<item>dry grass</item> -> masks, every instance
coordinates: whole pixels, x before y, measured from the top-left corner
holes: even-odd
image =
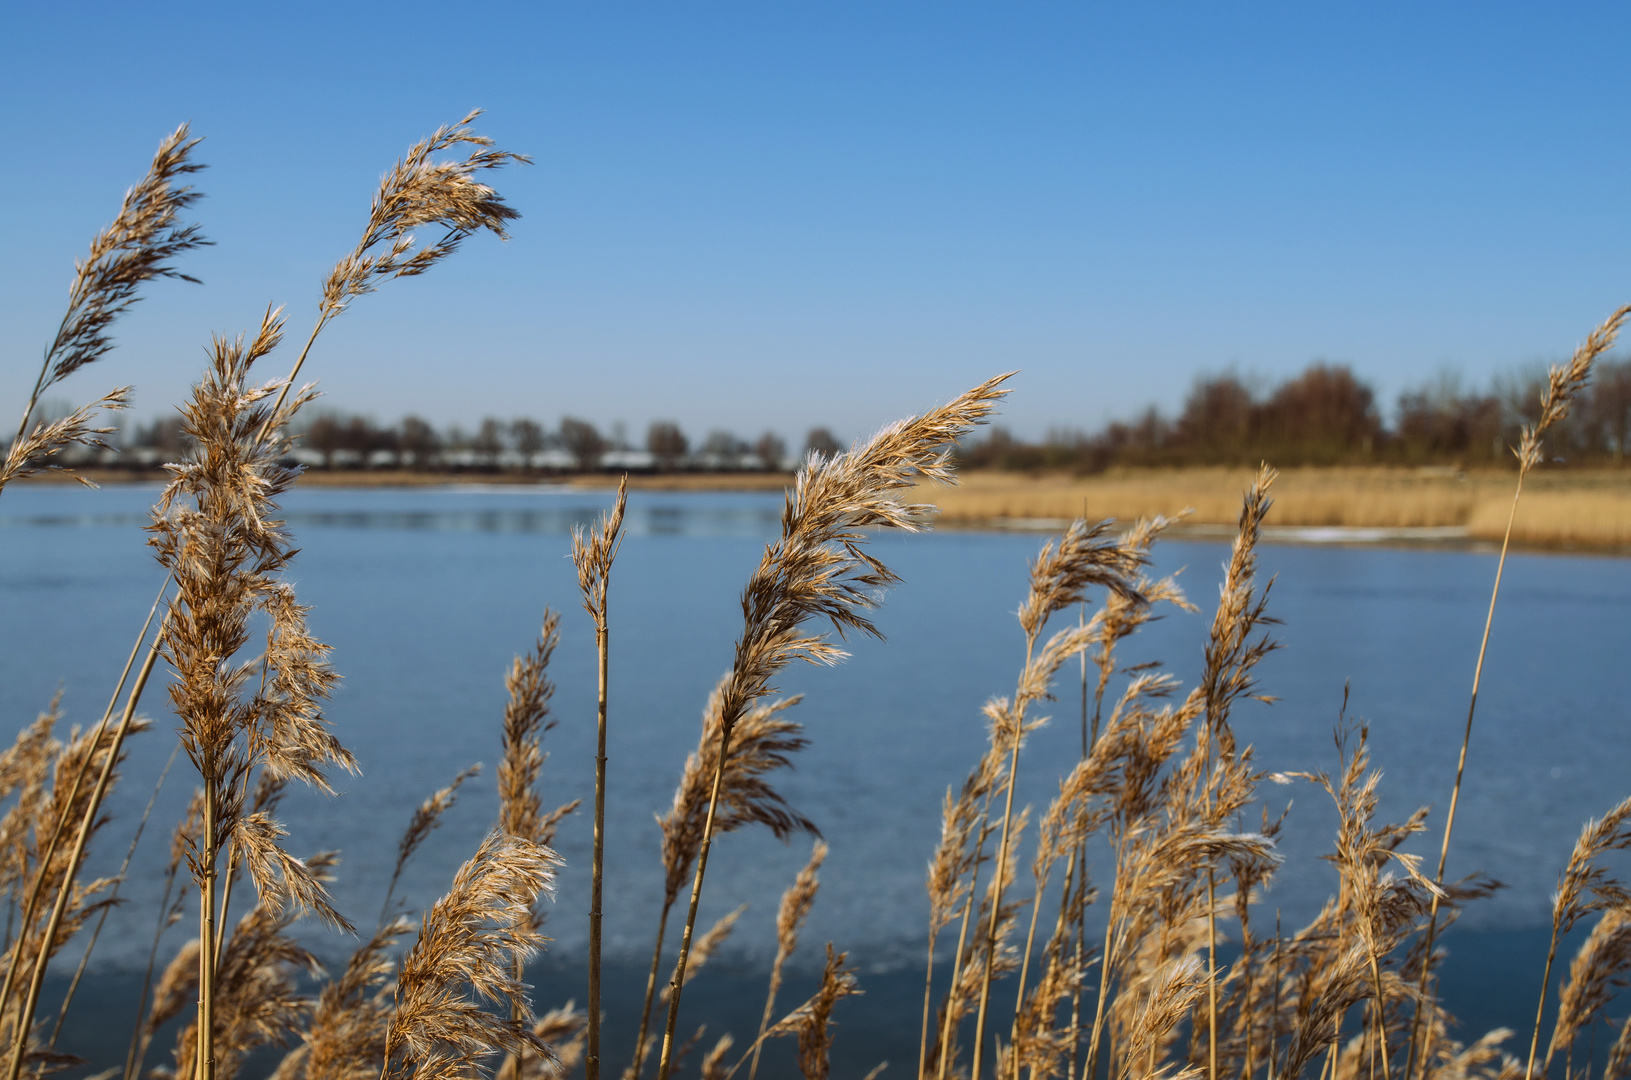
[[[1365,730],[1337,717],[1335,767],[1271,779],[1313,784],[1335,803],[1337,891],[1308,925],[1288,932],[1256,916],[1263,890],[1282,872],[1272,794],[1232,721],[1242,700],[1273,701],[1257,677],[1274,621],[1256,550],[1272,524],[1494,525],[1484,508],[1507,477],[1446,478],[1374,472],[1293,473],[1219,471],[1030,481],[984,476],[965,494],[934,487],[952,519],[1063,517],[1070,523],[1037,553],[1016,617],[1025,654],[1012,695],[985,703],[989,743],[958,790],[949,790],[927,877],[928,952],[918,1080],[1376,1080],[1512,1080],[1536,1076],[1542,1017],[1562,936],[1589,918],[1595,927],[1569,967],[1540,1077],[1562,1060],[1566,1080],[1593,1080],[1573,1057],[1631,966],[1631,893],[1605,859],[1631,847],[1631,799],[1587,825],[1562,871],[1527,1067],[1501,1052],[1506,1030],[1461,1045],[1433,991],[1434,932],[1493,883],[1429,878],[1409,844],[1425,827],[1426,809],[1385,823]],[[335,678],[287,579],[295,551],[275,501],[294,481],[280,431],[312,395],[287,378],[256,385],[250,370],[279,345],[283,320],[270,310],[251,340],[219,340],[183,414],[195,447],[174,467],[154,513],[151,543],[176,590],[115,726],[118,691],[99,725],[62,736],[55,704],[0,754],[0,883],[12,900],[0,1009],[10,1080],[41,1078],[77,1064],[53,1049],[35,1012],[47,962],[91,924],[112,883],[79,878],[128,739],[153,729],[135,710],[156,658],[170,665],[169,706],[201,787],[172,842],[166,881],[193,880],[173,904],[167,889],[124,1080],[234,1080],[257,1049],[284,1047],[275,1080],[554,1080],[599,1069],[598,972],[591,957],[591,1013],[567,1003],[540,1016],[524,977],[562,861],[548,845],[572,804],[546,814],[540,789],[558,623],[546,609],[541,636],[508,670],[505,714],[494,718],[500,820],[417,924],[392,916],[395,879],[476,772],[470,768],[425,800],[408,824],[377,928],[332,975],[293,936],[301,918],[348,926],[327,895],[338,856],[285,851],[277,804],[291,779],[328,793],[330,771],[355,767],[320,710]],[[682,991],[734,930],[740,906],[693,940],[711,843],[735,831],[817,832],[771,783],[808,741],[773,684],[793,660],[832,665],[845,656],[824,631],[875,633],[870,611],[897,577],[867,549],[874,528],[921,529],[934,507],[903,502],[928,482],[955,481],[946,447],[986,418],[1005,391],[1003,375],[830,459],[811,457],[787,493],[781,528],[742,592],[743,628],[660,826],[664,893],[642,1026],[626,1076],[638,1080],[655,1042],[648,1029],[669,914],[690,879],[690,901],[669,984],[658,1078],[677,1074],[703,1035],[678,1043]],[[475,175],[515,158],[468,131],[468,119],[418,145],[384,179],[361,242],[330,274],[299,368],[325,323],[386,279],[421,273],[480,228],[500,235],[514,213]],[[1122,669],[1116,652],[1164,604],[1191,609],[1176,581],[1146,575],[1153,547],[1183,504],[1200,524],[1231,522],[1234,543],[1191,688],[1152,664]],[[704,1080],[728,1080],[771,1039],[793,1038],[805,1080],[829,1080],[836,1008],[862,988],[847,955],[829,942],[818,992],[772,1024],[782,973],[816,897],[824,844],[784,895],[759,1036],[732,1066],[729,1032],[698,1056]],[[1023,748],[1068,661],[1081,664],[1082,752],[1037,818],[1013,804]],[[582,594],[600,646],[594,880],[601,869],[610,577],[625,500],[574,546]],[[1618,477],[1560,488],[1538,473],[1513,535],[1556,535],[1571,498],[1624,499]],[[1522,479],[1545,424],[1561,416],[1627,311],[1618,312],[1550,380],[1539,423],[1524,435]],[[83,365],[106,351],[105,325],[135,294],[113,291],[65,361]],[[163,932],[196,903],[199,933],[157,965]],[[143,1066],[160,1024],[188,1014],[167,1066]],[[1631,1059],[1631,1023],[1619,1035],[1600,1080],[1616,1080]],[[996,1014],[992,986],[1016,974],[1013,1015]],[[956,926],[950,973],[935,977],[936,952]],[[236,922],[228,917],[239,876],[253,892]],[[1140,521],[1123,533],[1081,506]],[[443,234],[419,248],[408,229],[429,226]],[[1103,890],[1103,936],[1086,932]],[[474,146],[465,159],[439,163],[433,153]],[[1239,942],[1238,959],[1219,962],[1226,935]]]
[[[960,488],[937,495],[947,524],[1114,519],[1128,521],[1193,509],[1186,526],[1232,526],[1240,492],[1250,481],[1251,469],[1118,470],[1095,477],[978,472],[966,475]],[[1450,473],[1382,468],[1307,468],[1282,471],[1276,485],[1275,527],[1421,528],[1464,528],[1472,539],[1500,540],[1512,502],[1513,472]],[[1540,471],[1530,476],[1514,530],[1514,540],[1531,546],[1631,547],[1631,471],[1596,470]]]

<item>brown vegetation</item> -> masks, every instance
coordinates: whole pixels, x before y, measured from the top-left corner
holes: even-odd
[[[1114,470],[1091,478],[1059,474],[1030,475],[989,470],[964,474],[960,487],[935,495],[947,524],[1010,524],[1066,522],[1074,518],[1132,520],[1191,509],[1184,526],[1228,527],[1238,509],[1238,493],[1249,481],[1252,470],[1219,468]],[[1287,469],[1277,482],[1274,526],[1462,530],[1472,539],[1500,541],[1512,503],[1513,473],[1352,467]],[[1541,470],[1528,477],[1513,531],[1513,541],[1534,546],[1631,547],[1631,475],[1617,470]]]

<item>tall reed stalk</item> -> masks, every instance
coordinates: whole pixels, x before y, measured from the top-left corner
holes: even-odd
[[[609,643],[608,592],[612,565],[622,541],[621,531],[627,500],[627,475],[619,483],[614,509],[602,519],[598,532],[594,536],[577,527],[573,531],[572,552],[584,605],[595,626],[598,683],[592,868],[589,931],[587,1051],[584,1060],[586,1080],[599,1080],[600,1053],[602,910],[602,885],[603,879]]]
[[[724,769],[736,724],[754,702],[773,691],[770,680],[794,659],[830,665],[842,659],[843,652],[820,636],[804,633],[802,624],[813,618],[827,620],[837,632],[878,633],[863,613],[875,603],[872,591],[895,583],[897,576],[863,549],[866,527],[920,528],[928,507],[902,504],[891,497],[920,479],[953,482],[949,445],[984,419],[1003,394],[1004,375],[982,384],[952,402],[921,417],[892,424],[866,443],[828,461],[812,454],[787,495],[780,538],[769,547],[743,594],[744,630],[737,642],[733,667],[721,687],[719,750],[702,831],[690,901],[674,975],[659,1064],[659,1080],[668,1080],[686,968],[714,827]]]
[[[1540,401],[1540,413],[1536,421],[1523,427],[1519,446],[1515,449],[1519,470],[1478,651],[1468,708],[1434,881],[1442,888],[1468,753],[1482,674],[1515,518],[1526,476],[1543,458],[1543,436],[1552,425],[1567,416],[1574,396],[1587,383],[1595,360],[1610,348],[1631,311],[1631,304],[1618,308],[1581,343],[1567,363],[1551,367]],[[1434,893],[1425,934],[1421,965],[1416,988],[1417,1000],[1425,998],[1438,926],[1440,893]],[[1425,1069],[1430,1047],[1417,1045],[1423,1036],[1418,1009],[1412,1021],[1405,1080],[1414,1080],[1414,1065],[1419,1057]]]

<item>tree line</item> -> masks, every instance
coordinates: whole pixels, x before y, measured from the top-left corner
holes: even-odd
[[[967,466],[1023,470],[1054,469],[1091,473],[1119,466],[1253,465],[1265,460],[1281,466],[1360,464],[1487,466],[1510,464],[1521,426],[1536,419],[1546,376],[1544,369],[1496,378],[1487,391],[1468,390],[1457,376],[1446,373],[1399,395],[1391,424],[1384,422],[1374,390],[1347,366],[1316,363],[1279,384],[1259,389],[1233,372],[1198,377],[1175,418],[1152,407],[1135,419],[1110,422],[1098,431],[1055,430],[1039,443],[1025,442],[999,427],[961,453]],[[1622,465],[1631,446],[1631,358],[1598,361],[1590,384],[1577,399],[1571,415],[1547,432],[1546,453],[1553,463]]]
[[[295,458],[306,466],[324,468],[398,468],[427,471],[447,470],[577,472],[613,469],[620,471],[789,471],[797,466],[796,449],[771,430],[749,442],[726,430],[714,430],[695,443],[675,421],[651,422],[641,443],[630,442],[619,424],[606,433],[589,421],[567,415],[553,429],[532,418],[502,419],[488,416],[469,431],[456,424],[440,428],[413,414],[394,424],[380,424],[368,416],[329,411],[316,416],[297,431]],[[119,441],[128,452],[121,456],[127,464],[142,464],[184,448],[179,416],[138,424]],[[829,429],[817,426],[807,433],[802,450],[831,455],[844,449]]]

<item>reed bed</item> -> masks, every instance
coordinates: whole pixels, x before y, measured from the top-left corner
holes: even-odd
[[[1190,507],[1189,525],[1231,526],[1238,511],[1239,493],[1250,481],[1251,471],[1220,468],[1121,470],[1092,477],[984,472],[966,473],[960,486],[939,496],[944,521],[961,524],[1070,521],[1076,517],[1133,521]],[[1488,471],[1457,474],[1451,471],[1374,468],[1302,468],[1283,472],[1276,484],[1274,527],[1417,528],[1460,529],[1471,539],[1500,541],[1504,535],[1515,473]],[[1631,474],[1614,470],[1540,470],[1528,479],[1512,539],[1527,546],[1631,547]]]
[[[1208,478],[1212,501],[1179,498],[1192,478],[1110,478],[1082,517],[1080,483],[1036,484],[1048,512],[1069,505],[1070,524],[1037,551],[1013,629],[1024,656],[1011,692],[982,706],[989,746],[944,797],[941,839],[928,857],[926,971],[917,1035],[919,1080],[1342,1080],[1590,1079],[1618,1080],[1631,1060],[1631,1021],[1622,1025],[1602,1070],[1577,1044],[1605,1015],[1631,964],[1631,889],[1614,876],[1611,854],[1631,847],[1631,798],[1587,824],[1563,866],[1526,1063],[1507,1052],[1510,1030],[1458,1041],[1437,991],[1437,931],[1496,886],[1488,877],[1444,878],[1459,777],[1432,874],[1412,841],[1429,831],[1426,807],[1395,823],[1378,819],[1380,781],[1364,726],[1337,717],[1331,762],[1268,777],[1235,727],[1239,705],[1274,698],[1258,674],[1279,633],[1256,549],[1271,523],[1343,524],[1341,505],[1266,467]],[[283,339],[283,314],[269,308],[251,336],[218,339],[183,414],[195,448],[173,466],[149,527],[155,556],[171,576],[98,725],[64,733],[55,701],[0,754],[0,881],[12,901],[0,1008],[9,1080],[80,1070],[54,1043],[74,998],[42,1017],[39,992],[50,962],[88,937],[119,882],[81,876],[130,738],[161,738],[138,705],[156,665],[197,793],[171,834],[164,897],[122,1080],[233,1080],[257,1053],[277,1049],[276,1080],[539,1080],[601,1073],[601,924],[625,914],[603,900],[606,731],[624,718],[607,694],[612,642],[609,598],[627,491],[595,530],[575,535],[572,554],[597,643],[599,692],[595,717],[555,716],[550,662],[563,630],[552,612],[506,674],[507,708],[493,720],[499,819],[428,910],[404,911],[394,893],[403,870],[478,773],[458,771],[409,818],[374,926],[355,927],[329,898],[339,855],[287,851],[277,807],[294,782],[329,795],[331,774],[357,765],[322,712],[336,677],[288,575],[297,554],[276,502],[299,475],[283,465],[288,423],[315,395],[294,383],[326,324],[391,278],[425,273],[478,231],[502,236],[514,213],[481,177],[518,158],[471,131],[475,114],[418,144],[384,176],[359,242],[322,285],[315,324],[287,377],[259,377]],[[828,459],[812,454],[787,492],[782,527],[741,592],[743,623],[658,829],[664,895],[639,1030],[623,1078],[668,1080],[694,1066],[706,1080],[759,1075],[767,1044],[785,1039],[805,1080],[829,1078],[837,1017],[865,986],[847,951],[827,941],[817,990],[803,1002],[783,1002],[784,975],[818,895],[826,844],[774,785],[809,740],[776,684],[791,663],[840,664],[836,635],[876,633],[871,613],[898,578],[867,547],[876,529],[924,529],[939,501],[956,512],[1017,513],[987,478],[959,497],[951,447],[992,413],[1009,387],[1003,374]],[[681,1024],[686,989],[734,931],[740,907],[705,929],[696,924],[707,878],[711,845],[735,831],[815,836],[811,857],[783,895],[761,1021],[746,1046],[726,1032],[706,1047]],[[70,310],[37,383],[43,387],[107,353],[111,320],[201,238],[175,217],[193,198],[173,181],[194,168],[185,129],[172,136],[77,275]],[[559,722],[597,725],[587,1012],[568,1002],[541,1012],[526,978],[563,865],[552,841],[578,804],[545,809],[543,738]],[[1117,650],[1162,610],[1196,611],[1177,580],[1147,574],[1155,544],[1186,517],[1233,522],[1234,539],[1192,683],[1149,663],[1124,668]],[[1306,927],[1286,929],[1259,909],[1262,891],[1285,868],[1277,847],[1284,785],[1305,785],[1335,804],[1337,891]],[[1552,377],[1538,422],[1524,432],[1516,490],[1507,488],[1506,537],[1522,536],[1528,508],[1556,517],[1547,492],[1521,500],[1546,425],[1560,418],[1629,313],[1619,310]],[[1045,807],[1015,807],[1026,744],[1079,669],[1081,751]],[[24,423],[0,481],[51,465],[52,448],[92,434],[93,408],[68,427]],[[1437,524],[1428,480],[1353,477],[1350,489],[1399,497],[1399,524]],[[321,920],[356,942],[347,962],[330,972],[292,934],[300,920]],[[1565,934],[1593,924],[1562,980],[1553,980]],[[187,911],[197,911],[196,935],[165,945]],[[1457,520],[1482,521],[1481,496],[1469,496]],[[172,1045],[154,1046],[167,1022],[180,1020]],[[1462,753],[1474,738],[1475,678]]]

